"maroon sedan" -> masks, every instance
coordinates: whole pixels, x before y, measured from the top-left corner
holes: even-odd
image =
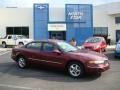
[[[68,72],[70,76],[77,78],[83,76],[83,74],[88,73],[86,74],[96,73],[100,73],[109,69],[110,66],[108,58],[105,55],[91,51],[87,50],[81,50],[63,41],[59,40],[45,40],[41,41],[35,41],[31,42],[26,45],[21,47],[17,47],[12,49],[12,54],[11,56],[13,60],[15,60],[20,68],[24,68],[31,64],[37,65],[38,64],[43,66],[52,67]]]

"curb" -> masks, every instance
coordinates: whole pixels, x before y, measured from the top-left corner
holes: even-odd
[[[11,48],[0,48],[0,52],[3,51],[9,51],[13,49]]]
[[[105,49],[110,50],[115,50],[115,45],[110,45],[112,46],[107,46],[107,48]]]

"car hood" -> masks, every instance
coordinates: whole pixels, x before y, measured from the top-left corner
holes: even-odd
[[[86,49],[78,51],[72,52],[70,52],[68,53],[72,55],[70,56],[75,56],[77,59],[77,57],[81,58],[85,58],[89,60],[108,60],[107,56],[103,55],[105,54],[94,52],[95,51],[85,50]]]
[[[83,46],[86,47],[91,47],[101,44],[99,43],[84,43]]]

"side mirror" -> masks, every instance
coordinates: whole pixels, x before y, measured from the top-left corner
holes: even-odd
[[[59,55],[61,55],[61,52],[60,51],[56,49],[56,50],[53,51],[53,53],[55,53]]]

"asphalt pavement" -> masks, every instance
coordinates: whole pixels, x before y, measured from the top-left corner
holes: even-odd
[[[1,52],[0,53],[0,90],[120,90],[120,59],[115,59],[114,56],[114,51],[112,50],[107,50],[107,52],[105,53],[109,58],[111,62],[111,68],[107,71],[103,73],[102,74],[101,76],[93,75],[82,77],[84,78],[76,79],[72,78],[65,74],[65,73],[57,71],[49,70],[42,68],[34,67],[30,67],[26,69],[20,69],[14,61],[10,58],[11,52],[11,50],[6,50]]]

